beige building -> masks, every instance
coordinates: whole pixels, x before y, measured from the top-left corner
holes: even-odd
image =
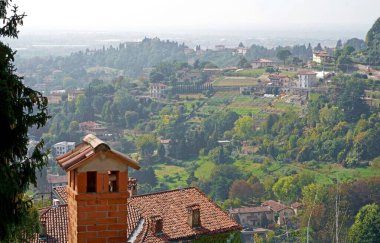
[[[268,59],[264,59],[260,58],[261,59],[258,59],[252,62],[251,65],[253,69],[264,68],[269,66],[273,66],[274,64],[274,62]]]

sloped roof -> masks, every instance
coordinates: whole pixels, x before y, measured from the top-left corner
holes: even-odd
[[[278,212],[282,210],[290,208],[290,207],[279,202],[273,200],[269,200],[264,202],[263,201],[262,206],[269,206],[274,212]]]
[[[61,167],[67,171],[77,168],[86,163],[89,159],[94,157],[102,153],[106,155],[115,157],[119,161],[126,164],[131,167],[135,169],[141,169],[137,162],[134,161],[123,154],[117,151],[111,149],[106,143],[99,139],[95,135],[89,134],[83,138],[83,142],[67,153],[56,158],[57,162]]]
[[[66,204],[67,202],[67,195],[66,186],[60,186],[58,187],[54,187],[53,190],[56,195],[57,195],[61,202],[61,203]]]
[[[214,234],[233,231],[242,229],[241,227],[203,193],[195,188],[187,188],[142,195],[138,196],[134,196],[128,199],[128,209],[133,208],[135,213],[142,217],[135,216],[128,219],[131,225],[138,225],[137,221],[144,217],[144,224],[143,228],[139,233],[135,242],[166,242],[169,240],[173,240],[197,238],[202,235]],[[198,203],[200,210],[200,215],[201,227],[197,228],[192,228],[187,224],[188,216],[187,207]],[[155,235],[149,228],[150,218],[156,215],[162,216],[163,222],[163,233],[159,235]],[[127,232],[128,238],[131,237],[132,232],[129,228]]]
[[[67,234],[68,236],[68,224],[67,209],[67,205],[58,205],[60,206],[45,208],[40,210],[40,221],[46,223],[46,228],[47,238],[42,240],[39,239],[39,235],[37,233],[35,236],[30,242],[33,243],[53,243],[60,242],[60,243],[68,241]]]
[[[250,213],[267,212],[272,212],[271,208],[267,206],[260,206],[256,207],[249,207],[237,208],[229,210],[229,211],[231,214],[246,213]]]
[[[298,75],[317,75],[317,73],[313,71],[309,70],[302,70],[298,72]]]

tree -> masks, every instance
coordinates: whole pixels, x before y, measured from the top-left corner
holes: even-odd
[[[342,49],[343,45],[342,42],[343,41],[339,39],[337,42],[336,47],[337,50]]]
[[[290,51],[286,49],[280,49],[279,51],[278,49],[276,56],[278,59],[283,61],[284,63],[285,66],[285,62],[289,57],[290,56],[292,55]]]
[[[250,68],[251,66],[250,64],[245,57],[241,57],[237,65],[238,68]]]
[[[290,202],[295,200],[297,196],[297,193],[298,189],[294,182],[294,177],[290,176],[286,176],[281,178],[274,184],[272,189],[274,193],[274,194],[277,198],[286,202]]]
[[[138,138],[137,145],[138,150],[140,153],[142,157],[148,157],[152,156],[153,153],[155,148],[156,148],[156,139],[154,135],[150,134],[146,134],[144,135],[143,135]]]
[[[235,180],[232,184],[229,191],[229,198],[232,199],[237,198],[241,200],[241,202],[246,202],[251,198],[254,196],[254,192],[252,188],[246,181],[242,180]]]
[[[43,150],[44,143],[42,139],[35,148],[30,157],[27,153],[28,149],[28,129],[34,126],[38,128],[45,125],[49,117],[47,114],[47,99],[43,97],[41,93],[25,86],[22,81],[23,78],[19,76],[15,73],[16,70],[13,64],[15,52],[8,46],[0,42],[0,129],[3,139],[0,140],[0,196],[1,200],[0,207],[0,241],[11,241],[20,230],[30,224],[30,211],[32,207],[32,203],[30,199],[25,199],[23,196],[30,184],[36,185],[36,170],[41,169],[46,163],[47,155]],[[8,10],[11,6],[9,0],[0,1],[0,16],[3,20],[3,24],[0,30],[0,36],[7,37],[17,38],[18,34],[17,26],[22,24],[24,14],[19,15],[17,12],[17,7],[13,5],[12,14],[8,16]]]
[[[368,47],[372,48],[375,46],[373,45],[379,44],[380,40],[380,18],[378,18],[368,32],[367,31],[366,39],[365,41]]]
[[[235,121],[234,126],[234,130],[236,134],[237,137],[241,139],[248,139],[252,137],[254,133],[254,120],[252,117],[248,116],[244,116]]]
[[[349,234],[350,242],[357,243],[372,243],[379,242],[380,236],[380,209],[379,205],[375,204],[370,204],[361,208],[355,218],[355,222],[350,229]]]

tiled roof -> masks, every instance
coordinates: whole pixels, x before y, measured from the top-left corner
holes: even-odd
[[[77,146],[69,152],[56,158],[57,161],[60,166],[67,171],[74,169],[78,167],[89,159],[95,156],[100,152],[102,152],[111,156],[117,157],[119,161],[127,164],[135,169],[139,169],[140,167],[136,162],[121,153],[111,149],[106,143],[99,139],[95,135],[89,134],[83,138],[83,142]]]
[[[261,59],[258,59],[252,62],[255,63],[273,63],[273,61],[272,60],[260,58]]]
[[[59,242],[60,243],[68,241],[67,237],[68,233],[68,224],[67,209],[67,205],[58,205],[60,206],[41,209],[40,212],[40,221],[46,223],[46,228],[47,238],[45,239],[39,238],[39,234],[36,234],[34,238],[31,241],[31,243],[55,243]]]
[[[302,206],[302,204],[298,202],[293,203],[291,204],[291,208],[295,209],[298,208]]]
[[[233,220],[218,206],[214,203],[202,192],[195,188],[181,189],[131,197],[128,201],[128,209],[131,208],[144,219],[144,224],[143,228],[137,237],[138,242],[165,242],[169,240],[173,240],[195,238],[207,234],[214,234],[239,230],[240,226]],[[188,223],[188,207],[198,203],[200,210],[200,215],[201,227],[197,228],[191,228]],[[147,225],[151,223],[151,217],[156,215],[161,216],[163,220],[163,233],[158,235],[154,234]],[[139,219],[136,215],[128,219],[130,224],[137,225]],[[131,237],[131,230],[128,230],[128,237]]]
[[[48,173],[47,178],[48,183],[52,184],[63,183],[67,183],[67,175],[60,176],[58,175],[53,175],[49,174]]]
[[[317,73],[313,71],[307,70],[301,70],[303,71],[299,71],[298,74],[299,75],[317,75]]]
[[[136,196],[128,199],[128,205],[127,210],[128,214],[127,223],[127,231],[128,239],[132,234],[136,234],[135,242],[165,242],[172,240],[196,238],[202,235],[207,235],[234,231],[242,228],[233,220],[219,207],[214,203],[203,193],[195,188],[188,188]],[[68,232],[68,223],[67,204],[40,210],[40,221],[45,221],[47,229],[48,241],[39,240],[38,234],[31,242],[33,243],[48,242],[67,242]],[[199,207],[200,211],[201,227],[197,228],[191,228],[188,224],[188,207]],[[160,216],[163,221],[163,233],[159,235],[155,235],[151,230],[151,216]],[[63,186],[55,189],[55,191],[61,193],[65,191]],[[138,229],[140,222],[142,222],[142,228]]]
[[[67,195],[66,186],[58,186],[60,187],[55,187],[53,188],[54,192],[58,197],[62,203],[62,204],[66,204],[67,202]]]
[[[279,202],[273,200],[269,200],[264,202],[263,201],[262,206],[269,206],[274,212],[278,212],[285,209],[290,208],[290,207]]]
[[[244,213],[249,213],[266,212],[270,212],[272,211],[270,207],[266,206],[259,206],[257,207],[249,207],[237,208],[229,210],[229,211],[231,214]]]

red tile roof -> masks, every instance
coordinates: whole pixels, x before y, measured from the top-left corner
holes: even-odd
[[[190,239],[199,237],[205,235],[236,231],[241,229],[240,225],[232,219],[218,206],[214,203],[203,193],[195,188],[188,188],[136,196],[128,199],[128,205],[127,210],[128,214],[127,223],[127,234],[129,239],[133,234],[137,234],[134,242],[168,242],[169,240]],[[48,241],[40,241],[37,234],[31,243],[48,242],[67,242],[68,226],[67,204],[40,210],[40,221],[46,221]],[[188,207],[199,207],[200,211],[201,228],[191,228],[188,224]],[[162,218],[163,222],[163,234],[156,235],[151,231],[152,216],[158,216]],[[64,187],[59,187],[56,191],[62,192]]]
[[[240,230],[240,226],[232,219],[218,206],[213,202],[202,192],[195,188],[181,189],[131,197],[128,201],[128,208],[132,207],[144,220],[144,225],[142,230],[138,232],[137,239],[141,240],[135,242],[165,242],[169,240],[189,239],[198,237],[207,234],[207,235]],[[188,207],[195,204],[199,205],[200,211],[200,215],[201,227],[197,228],[191,228],[188,224]],[[163,222],[163,234],[155,235],[149,228],[151,217],[156,215],[162,216]],[[131,224],[137,225],[137,222],[132,220],[141,220],[136,216],[129,218]],[[129,238],[133,235],[130,229],[126,232]]]
[[[121,162],[125,163],[129,166],[135,169],[140,169],[140,166],[134,161],[121,153],[111,149],[106,143],[99,139],[95,135],[90,134],[85,136],[82,143],[77,146],[69,152],[56,158],[57,162],[61,167],[67,171],[77,168],[83,164],[90,159],[100,154],[100,152],[104,153],[107,155],[115,157]]]
[[[266,212],[272,212],[271,208],[267,206],[260,206],[256,207],[249,207],[237,208],[229,210],[229,212],[232,214],[245,213],[249,213]]]
[[[273,200],[269,200],[264,202],[263,201],[262,206],[269,206],[274,212],[278,212],[285,209],[290,208],[290,207],[279,202]]]
[[[67,204],[67,195],[66,186],[62,186],[58,187],[55,187],[53,188],[54,192],[58,197],[60,200],[62,204]]]
[[[302,70],[298,72],[298,75],[317,75],[317,73],[313,71],[307,70]]]
[[[45,208],[40,210],[40,221],[46,223],[46,229],[47,237],[45,240],[39,239],[39,235],[37,233],[35,236],[30,242],[33,243],[55,243],[59,242],[60,243],[68,241],[67,234],[68,236],[68,224],[67,209],[67,205],[60,205],[56,207]]]
[[[48,173],[47,178],[48,183],[52,184],[63,183],[67,183],[67,175],[60,176],[58,175],[53,175],[49,174]]]

